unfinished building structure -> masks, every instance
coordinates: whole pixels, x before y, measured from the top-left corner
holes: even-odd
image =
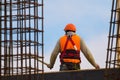
[[[103,69],[96,70],[92,69],[88,70],[66,71],[60,72],[54,72],[44,73],[44,67],[42,63],[40,62],[44,62],[43,57],[44,59],[44,47],[43,42],[44,44],[43,35],[44,37],[43,32],[44,31],[43,26],[43,0],[0,0],[0,80],[120,80],[120,0],[112,0],[112,4],[111,17],[109,31],[108,40],[108,44],[106,60],[106,67]]]
[[[120,0],[113,0],[111,14],[110,26],[109,30],[108,43],[107,55],[106,62],[106,68],[113,68],[120,67]]]
[[[21,75],[21,79],[26,80],[38,80],[38,77],[31,77],[32,73],[33,74],[43,73],[44,71],[43,64],[39,61],[43,61],[44,52],[43,49],[44,49],[43,42],[43,0],[0,0],[0,80],[1,80],[1,76],[6,76]],[[28,75],[27,77],[23,77],[23,75]],[[17,79],[18,78],[14,79],[17,80]]]
[[[115,76],[116,74],[117,73],[113,72],[112,73],[108,71],[108,70],[112,68],[116,69],[116,68],[120,69],[120,0],[112,0],[112,8],[111,12],[110,25],[109,29],[108,44],[107,52],[106,61],[106,71],[105,76],[106,74],[106,80],[120,80],[119,76]],[[118,70],[119,75],[120,74],[120,70]]]

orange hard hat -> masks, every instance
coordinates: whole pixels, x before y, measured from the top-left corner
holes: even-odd
[[[64,29],[64,31],[76,31],[76,29],[75,25],[70,23],[71,24],[67,24]]]

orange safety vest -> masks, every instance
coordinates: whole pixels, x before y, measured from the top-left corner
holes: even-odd
[[[76,35],[74,35],[70,37],[69,37],[66,35],[62,36],[60,39],[60,46],[61,52],[60,59],[61,63],[65,63],[69,62],[74,63],[80,63],[81,62],[80,57],[80,37],[79,36],[75,34]],[[75,50],[75,46],[76,48],[78,50]]]

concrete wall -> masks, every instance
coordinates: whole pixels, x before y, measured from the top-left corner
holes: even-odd
[[[99,70],[83,70],[79,71],[65,72],[50,73],[45,74],[45,80],[120,80],[120,69],[111,69],[109,70],[101,69]],[[108,74],[109,73],[111,74]],[[107,79],[108,78],[110,79]]]
[[[109,70],[102,69],[98,70],[88,70],[74,71],[59,72],[53,72],[45,73],[44,75],[44,79],[42,74],[32,75],[28,76],[30,75],[19,76],[15,76],[1,77],[1,80],[120,80],[120,69],[111,69]],[[110,79],[105,78],[107,77]]]

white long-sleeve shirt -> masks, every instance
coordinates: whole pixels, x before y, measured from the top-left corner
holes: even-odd
[[[81,37],[80,40],[80,46],[81,50],[80,48],[81,51],[90,63],[95,67],[96,65],[96,63],[90,51],[87,47],[83,39]],[[51,54],[50,61],[50,66],[53,67],[55,63],[57,57],[60,52],[60,40],[58,40]]]

